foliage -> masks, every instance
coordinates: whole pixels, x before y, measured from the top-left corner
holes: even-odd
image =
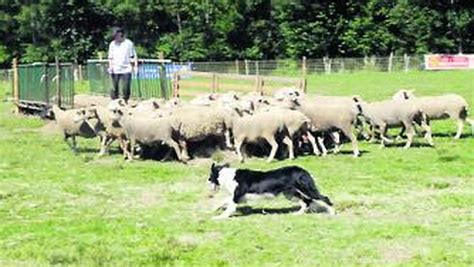
[[[27,1],[8,0],[0,2],[0,28],[2,53],[0,64],[6,67],[14,56],[20,56],[22,61],[52,60],[57,56],[63,60],[82,62],[97,55],[97,51],[105,51],[110,40],[110,27],[119,25],[125,28],[129,38],[137,44],[141,57],[156,57],[161,51],[169,58],[182,61],[225,60],[240,58],[259,59],[317,57],[359,56],[372,55],[405,54],[474,52],[474,5],[473,1],[371,0],[324,1],[297,0],[293,1],[246,0],[166,1],[158,3],[152,0],[134,1],[103,0],[99,1],[85,0],[49,0]]]

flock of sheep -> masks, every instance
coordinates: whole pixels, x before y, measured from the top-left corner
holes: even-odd
[[[107,154],[112,143],[117,140],[125,159],[132,160],[139,157],[144,147],[156,147],[161,150],[167,147],[165,159],[175,155],[178,160],[185,162],[191,158],[188,148],[191,143],[213,137],[218,147],[236,150],[240,162],[244,160],[246,144],[254,144],[267,154],[270,146],[268,161],[273,160],[280,146],[287,149],[285,154],[292,160],[297,154],[308,153],[319,155],[327,155],[327,145],[331,143],[334,152],[338,153],[344,137],[351,142],[354,157],[359,157],[358,139],[380,140],[381,146],[395,141],[387,135],[387,129],[397,127],[402,128],[397,138],[406,137],[405,149],[410,147],[416,134],[423,133],[427,143],[432,147],[433,143],[429,121],[449,118],[457,121],[457,132],[454,138],[460,138],[463,131],[464,123],[468,122],[474,128],[474,121],[467,117],[468,104],[461,96],[454,94],[426,97],[415,97],[412,91],[400,90],[391,99],[377,102],[366,102],[359,96],[309,96],[293,88],[283,88],[270,97],[266,97],[253,93],[241,96],[233,92],[222,94],[209,94],[201,95],[186,103],[178,99],[167,100],[151,99],[135,103],[127,103],[123,100],[113,100],[103,105],[95,105],[64,111],[53,105],[52,111],[59,127],[64,134],[65,140],[75,152],[77,136],[88,138],[99,137],[100,143],[100,155]]]

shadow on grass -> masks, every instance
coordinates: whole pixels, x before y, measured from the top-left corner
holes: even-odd
[[[235,215],[233,215],[237,217],[246,216],[257,214],[288,214],[293,213],[299,210],[301,206],[296,206],[284,208],[253,208],[250,206],[241,206],[243,207],[238,207],[237,209],[239,213]]]
[[[415,142],[411,144],[410,148],[424,148],[422,147],[434,148],[434,146],[432,146],[427,143],[419,143]],[[406,142],[399,142],[401,143],[390,144],[386,144],[385,148],[394,148],[396,147],[401,148],[405,146]]]
[[[353,153],[353,151],[351,150],[345,150],[344,151],[340,151],[335,155],[339,154],[346,155],[352,155]],[[360,150],[361,156],[363,156],[365,154],[371,153],[371,151],[365,150]]]

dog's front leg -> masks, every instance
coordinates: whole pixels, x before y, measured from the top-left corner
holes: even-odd
[[[213,220],[220,220],[228,218],[236,211],[237,204],[232,200],[228,202],[227,201],[227,206],[224,212],[218,216],[213,217]]]
[[[223,208],[227,207],[228,203],[230,203],[232,200],[231,196],[230,198],[227,198],[222,201],[221,201],[216,205],[212,208],[212,212],[215,212],[222,208]]]

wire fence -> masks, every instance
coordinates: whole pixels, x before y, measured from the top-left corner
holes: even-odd
[[[0,81],[11,81],[13,77],[13,73],[11,69],[0,69]]]
[[[293,76],[299,74],[305,74],[309,75],[314,74],[349,73],[360,71],[394,72],[420,70],[424,70],[424,60],[422,56],[406,56],[375,57],[353,58],[328,58],[314,59],[288,60],[242,60],[215,62],[193,62],[189,63],[193,71],[205,72],[228,73],[246,75],[281,76]]]

